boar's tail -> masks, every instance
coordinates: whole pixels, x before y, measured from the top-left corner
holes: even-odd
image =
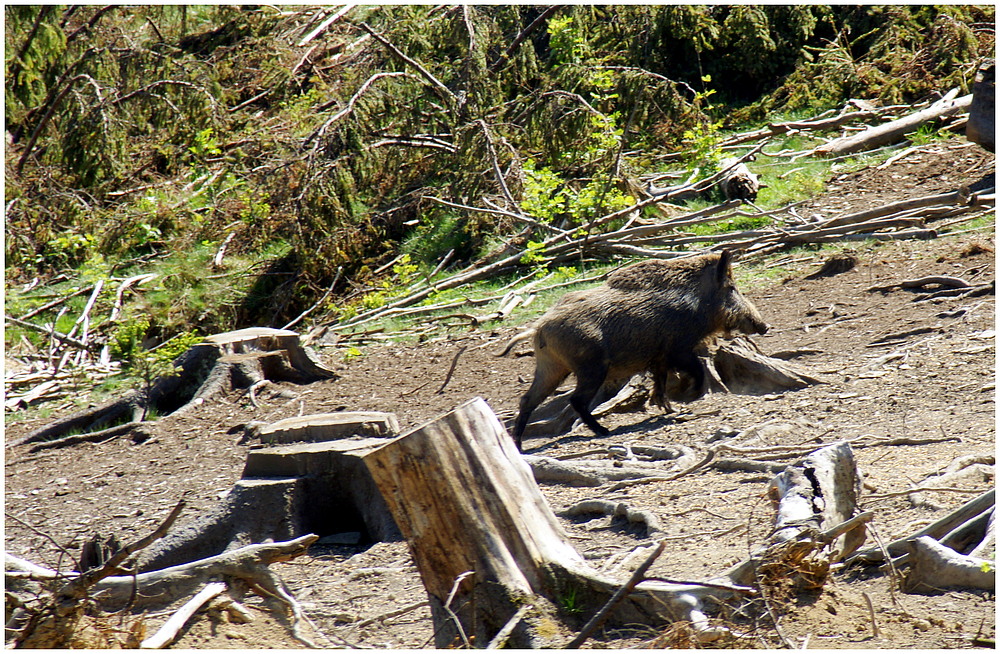
[[[494,356],[501,357],[505,356],[513,349],[515,345],[532,337],[536,331],[534,327],[531,327],[514,336],[507,344],[503,350],[498,352],[494,352]]]

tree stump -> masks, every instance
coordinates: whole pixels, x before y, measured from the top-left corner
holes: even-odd
[[[288,418],[266,425],[261,426],[255,431],[261,442],[268,444],[286,444],[296,442],[317,442],[341,439],[355,436],[379,438],[391,437],[397,435],[400,428],[396,414],[379,412],[338,412],[340,413],[317,414]],[[259,426],[263,423],[253,423]]]
[[[995,60],[991,59],[984,62],[977,72],[973,86],[972,100],[969,110],[969,117],[966,129],[966,136],[968,140],[979,144],[985,149],[991,152],[995,152]]]
[[[534,482],[532,473],[496,416],[482,398],[475,398],[442,417],[393,440],[363,457],[366,465],[407,540],[431,602],[437,648],[468,643],[482,648],[510,621],[516,622],[507,645],[514,648],[554,646],[553,631],[561,617],[556,609],[571,599],[575,609],[585,616],[595,614],[622,584],[594,572],[571,544]],[[703,596],[730,596],[732,589],[647,582],[640,584],[610,613],[610,622],[656,624],[672,618],[706,622],[700,608]]]
[[[140,421],[146,411],[153,408],[162,416],[179,415],[231,387],[245,388],[264,380],[306,383],[336,377],[335,373],[321,365],[307,349],[300,344],[298,334],[292,331],[267,328],[248,328],[207,337],[204,342],[194,346],[175,360],[173,365],[180,370],[177,374],[158,377],[148,388],[131,390],[119,398],[55,422],[35,431],[11,445],[51,440],[72,432],[89,432],[133,421]]]
[[[363,461],[363,456],[384,443],[385,439],[363,438],[250,449],[242,478],[214,510],[172,530],[170,534],[144,551],[140,566],[142,570],[154,570],[216,555],[235,548],[271,540],[288,540],[312,533],[322,537],[356,532],[358,540],[387,541],[399,540],[401,536]]]

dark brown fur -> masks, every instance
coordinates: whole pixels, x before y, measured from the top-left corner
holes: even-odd
[[[671,261],[644,261],[621,268],[610,275],[605,284],[590,290],[569,292],[529,330],[513,338],[507,349],[532,334],[537,368],[532,385],[522,398],[513,436],[519,447],[531,413],[572,372],[578,381],[569,401],[586,425],[601,436],[608,433],[590,413],[590,402],[607,379],[622,379],[647,370],[654,376],[654,400],[664,404],[665,381],[671,370],[691,379],[688,397],[678,399],[693,400],[703,391],[704,371],[694,352],[700,343],[714,335],[738,330],[750,333],[766,333],[767,327],[756,308],[734,287],[728,251]]]

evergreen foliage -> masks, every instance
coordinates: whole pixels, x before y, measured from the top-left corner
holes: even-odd
[[[993,51],[992,32],[974,31],[973,25],[995,20],[992,6],[688,5],[643,6],[417,5],[359,6],[299,47],[298,43],[337,9],[254,6],[9,6],[5,6],[6,198],[5,246],[8,284],[88,266],[107,275],[146,270],[153,260],[199,253],[199,267],[230,233],[227,256],[247,265],[223,299],[225,311],[205,304],[211,285],[205,274],[162,282],[159,290],[192,299],[149,312],[162,335],[261,324],[281,325],[315,302],[340,270],[345,279],[374,285],[374,271],[404,251],[426,271],[451,250],[456,264],[496,256],[495,248],[539,237],[535,231],[508,217],[456,209],[429,198],[476,206],[508,196],[538,220],[569,228],[628,203],[624,177],[655,153],[691,149],[710,160],[719,126],[760,119],[773,112],[832,106],[854,96],[903,103],[952,85],[968,90],[977,59]]]

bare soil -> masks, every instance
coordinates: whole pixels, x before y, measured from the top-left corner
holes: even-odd
[[[781,276],[742,284],[773,327],[767,335],[752,339],[765,354],[790,349],[811,352],[795,358],[828,382],[796,392],[759,396],[711,394],[668,415],[652,408],[603,418],[613,434],[601,439],[582,426],[559,438],[526,438],[526,452],[560,456],[620,444],[681,444],[703,451],[711,439],[768,423],[760,445],[823,444],[866,435],[929,441],[918,445],[884,445],[855,451],[866,482],[862,508],[875,512],[874,529],[884,541],[900,537],[945,514],[994,484],[992,476],[961,480],[952,492],[925,493],[918,503],[903,495],[891,496],[945,469],[957,456],[995,453],[995,296],[918,302],[911,291],[868,292],[869,287],[930,275],[950,275],[981,283],[995,279],[994,232],[990,229],[931,240],[859,245],[850,250],[859,263],[844,274],[807,280],[828,254],[785,256]],[[237,391],[177,418],[164,417],[151,428],[152,438],[135,445],[128,437],[31,454],[25,445],[5,450],[6,551],[52,568],[70,569],[69,557],[55,543],[76,555],[83,540],[96,533],[130,540],[150,532],[186,492],[189,517],[210,510],[240,477],[250,442],[241,442],[246,422],[341,410],[393,411],[405,430],[422,424],[479,395],[505,420],[511,419],[534,371],[531,357],[498,358],[491,354],[519,330],[507,324],[491,329],[458,331],[415,344],[371,344],[347,361],[333,348],[320,354],[339,365],[340,379],[301,386],[286,383],[262,394],[257,409]],[[902,595],[888,575],[849,569],[833,575],[821,592],[791,598],[774,606],[787,642],[813,648],[968,648],[996,634],[994,593],[953,589],[930,595]],[[618,490],[543,485],[542,490],[555,512],[585,498],[615,499],[656,513],[667,532],[668,547],[650,574],[677,579],[706,579],[742,559],[766,538],[772,514],[763,494],[771,475],[708,470],[676,480]],[[423,648],[433,642],[430,613],[425,604],[390,618],[378,618],[427,599],[405,542],[312,547],[308,556],[274,566],[321,631],[373,648]],[[974,184],[993,174],[994,157],[958,139],[933,145],[889,167],[833,176],[826,193],[810,202],[807,210],[830,215]],[[299,648],[279,610],[249,594],[255,621],[233,625],[211,610],[194,619],[174,648]],[[572,542],[595,566],[644,542],[642,530],[602,518],[563,521]],[[599,633],[587,646],[625,647],[677,645],[659,629],[641,627]],[[46,423],[37,414],[6,426],[7,443]],[[760,646],[779,646],[772,623],[763,618],[756,628]],[[453,377],[442,389],[450,363],[463,346]],[[165,614],[146,617],[151,631],[165,619]],[[867,601],[871,601],[878,632],[874,635]],[[880,363],[875,359],[894,352],[900,356]]]

